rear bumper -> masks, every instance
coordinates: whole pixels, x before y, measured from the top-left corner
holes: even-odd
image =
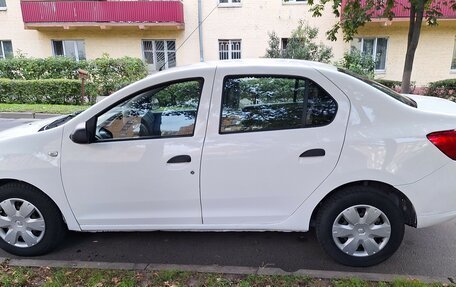
[[[431,174],[414,183],[405,185],[394,186],[404,193],[409,198],[415,209],[417,217],[417,227],[419,228],[426,227],[445,222],[456,218],[456,162],[451,161],[446,165],[437,170]]]

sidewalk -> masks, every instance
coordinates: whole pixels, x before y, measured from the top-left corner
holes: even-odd
[[[60,115],[54,114],[39,113],[25,112],[0,112],[0,119],[44,119],[58,116]]]

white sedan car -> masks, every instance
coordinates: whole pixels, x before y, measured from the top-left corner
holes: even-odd
[[[355,266],[366,266],[376,264],[390,257],[401,244],[405,226],[426,227],[456,218],[456,104],[440,99],[403,96],[375,82],[364,80],[332,66],[310,62],[286,60],[247,60],[206,63],[161,72],[122,89],[80,114],[31,123],[0,133],[0,247],[15,255],[32,256],[49,252],[62,238],[65,230],[88,231],[212,230],[217,231],[307,231],[313,226],[324,250],[340,263]]]

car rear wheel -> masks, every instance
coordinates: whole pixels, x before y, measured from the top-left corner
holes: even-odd
[[[369,186],[356,186],[345,189],[326,200],[320,208],[316,220],[316,229],[317,237],[323,249],[335,260],[342,264],[352,266],[369,266],[377,264],[389,258],[401,244],[404,233],[404,219],[401,210],[385,192]]]
[[[64,236],[66,228],[59,210],[55,204],[47,197],[34,187],[21,183],[10,183],[0,186],[0,248],[12,254],[23,256],[34,256],[43,254],[48,252],[57,246]]]

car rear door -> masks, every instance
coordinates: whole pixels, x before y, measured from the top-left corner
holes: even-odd
[[[209,122],[203,152],[201,174],[201,194],[204,224],[267,224],[281,222],[291,215],[305,200],[328,176],[336,166],[343,144],[350,106],[348,98],[329,80],[313,68],[271,67],[228,67],[219,67],[216,73],[210,110]]]

